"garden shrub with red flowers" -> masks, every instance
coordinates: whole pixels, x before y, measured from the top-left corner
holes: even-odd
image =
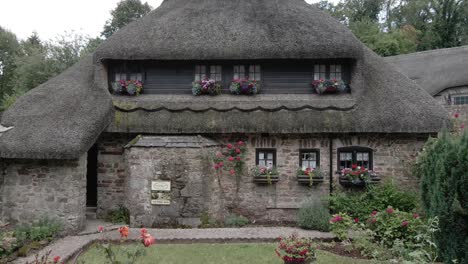
[[[356,218],[353,220],[346,214],[337,214],[330,220],[331,230],[340,240],[348,240],[348,234],[352,229],[353,233],[353,242],[356,248],[360,249],[364,255],[371,256],[381,260],[392,258],[401,261],[412,261],[412,263],[431,263],[437,259],[437,248],[434,242],[434,235],[438,230],[438,218],[431,218],[425,221],[416,213],[403,212],[389,207],[381,211],[373,211],[370,215],[368,219],[360,219]],[[388,252],[392,252],[389,256]]]
[[[260,91],[260,86],[259,82],[246,78],[244,79],[236,79],[231,82],[230,89],[231,94],[238,95],[254,95],[259,93]]]
[[[275,251],[278,257],[279,257],[286,263],[309,263],[316,260],[316,254],[315,247],[312,240],[307,238],[300,238],[296,232],[288,237],[284,238],[281,237],[278,245]]]

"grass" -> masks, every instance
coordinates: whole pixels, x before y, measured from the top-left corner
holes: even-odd
[[[178,245],[168,244],[155,245],[150,248],[146,249],[146,256],[137,261],[138,264],[155,264],[159,263],[164,264],[184,264],[188,263],[193,264],[243,264],[247,263],[252,264],[282,264],[283,262],[278,258],[274,252],[276,244],[267,243],[249,244],[182,244]],[[327,252],[318,250],[317,255],[317,264],[325,263],[344,264],[353,264],[376,263],[366,260],[359,260],[340,256]],[[77,263],[85,264],[98,263],[106,263],[104,253],[94,246],[81,255]],[[137,247],[142,247],[142,245],[132,244],[123,246],[114,246],[117,247],[126,247],[131,250]]]

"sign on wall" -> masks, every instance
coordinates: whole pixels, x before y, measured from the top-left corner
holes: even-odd
[[[170,197],[171,187],[171,182],[169,181],[152,181],[151,186],[151,204],[154,205],[170,205],[171,201],[170,202],[171,195]]]

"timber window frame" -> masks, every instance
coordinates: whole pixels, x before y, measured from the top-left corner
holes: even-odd
[[[262,167],[271,168],[269,169],[276,167],[277,165],[277,153],[276,149],[272,148],[267,148],[269,149],[256,149],[256,165]]]
[[[315,169],[319,167],[320,167],[320,151],[317,149],[300,149],[299,152],[299,166],[304,170],[308,168]],[[315,162],[315,166],[311,165]]]
[[[233,78],[234,80],[239,79],[243,79],[248,78],[249,80],[256,81],[261,81],[262,75],[262,66],[259,64],[245,64],[243,65],[233,65]]]
[[[358,146],[354,146],[350,147],[343,147],[337,149],[337,165],[338,171],[347,168],[351,168],[353,164],[363,167],[369,170],[373,170],[373,150],[370,148]]]
[[[454,105],[468,105],[468,94],[463,94],[465,95],[452,95],[451,97],[453,106]]]
[[[216,80],[214,81],[221,82],[222,80],[222,65],[202,65],[196,64],[194,70],[194,80],[196,81],[200,81],[206,79],[206,78]]]
[[[313,67],[313,77],[314,81],[317,80],[328,79],[343,80],[344,78],[344,68],[345,68],[343,64],[335,63],[321,63],[319,64],[314,64]]]

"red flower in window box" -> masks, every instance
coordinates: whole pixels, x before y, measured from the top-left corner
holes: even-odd
[[[312,86],[317,94],[331,94],[340,92],[345,92],[349,89],[348,88],[344,81],[340,80],[333,79],[329,80],[323,79],[319,79],[321,80],[315,80],[312,84]]]

